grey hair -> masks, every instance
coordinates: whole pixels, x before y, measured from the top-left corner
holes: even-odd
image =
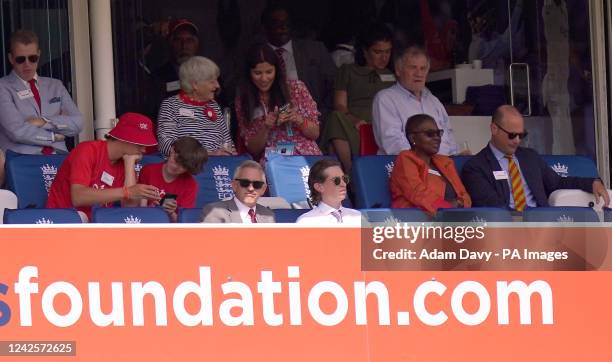
[[[205,57],[199,56],[193,56],[181,64],[179,71],[179,76],[181,89],[187,93],[191,93],[193,90],[192,83],[216,79],[219,77],[220,73],[219,67],[211,60]]]
[[[263,168],[258,162],[251,160],[245,160],[236,168],[234,172],[233,179],[236,179],[242,170],[248,168],[254,169],[258,170],[261,174],[263,178],[263,181],[266,182],[266,177],[265,172]]]
[[[430,58],[425,48],[417,45],[412,45],[401,50],[397,52],[394,61],[394,66],[396,71],[402,68],[405,59],[416,56],[421,55],[425,56],[427,60],[428,68],[430,65]]]

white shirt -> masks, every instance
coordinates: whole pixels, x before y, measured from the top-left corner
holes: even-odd
[[[412,92],[402,86],[399,81],[394,85],[378,92],[373,100],[372,119],[373,132],[379,149],[378,154],[389,155],[398,155],[402,150],[410,149],[410,145],[406,137],[405,128],[408,118],[416,114],[424,113],[435,119],[438,128],[444,130],[438,154],[453,155],[458,153],[458,148],[448,114],[440,101],[426,88],[422,90],[420,100]]]
[[[20,76],[15,73],[15,74],[19,79],[25,86],[30,87],[29,82],[24,80]],[[38,76],[36,72],[33,78],[35,80],[35,84],[38,89],[37,81],[38,83]]]
[[[339,225],[361,227],[361,213],[357,210],[341,207],[340,209],[336,209],[322,202],[320,202],[317,206],[308,212],[298,217],[296,224],[324,226]],[[340,213],[342,217],[342,223],[331,213],[335,211]]]
[[[248,214],[251,209],[251,208],[246,205],[236,198],[234,198],[234,200],[238,208],[239,212],[241,218],[243,223],[252,223],[250,215]],[[256,205],[253,209],[256,214]]]
[[[285,65],[286,73],[287,80],[298,80],[298,75],[295,61],[293,53],[292,42],[291,40],[279,48],[269,43],[268,44],[272,49],[276,51],[276,49],[281,48],[285,50],[282,54]]]
[[[345,44],[341,43],[336,45],[336,49],[330,54],[337,68],[344,64],[354,64],[355,50],[353,46],[349,44]]]

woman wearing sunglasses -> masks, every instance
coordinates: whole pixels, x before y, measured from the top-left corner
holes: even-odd
[[[235,100],[236,114],[238,120],[240,136],[248,152],[255,158],[274,153],[285,155],[319,155],[322,154],[315,140],[319,137],[319,127],[317,106],[304,83],[298,80],[287,81],[285,75],[280,69],[279,57],[267,44],[256,44],[247,52],[244,78]]]
[[[464,207],[471,207],[471,199],[460,179],[453,162],[449,157],[438,154],[443,131],[438,128],[434,119],[427,114],[418,114],[409,118],[405,127],[405,133],[412,149],[403,151],[397,156],[390,180],[390,186],[393,208],[420,208],[433,217],[439,208]]]
[[[318,225],[320,226],[341,224],[351,226],[361,226],[361,214],[358,210],[342,207],[342,201],[347,197],[347,186],[349,182],[349,177],[345,175],[339,162],[333,159],[323,159],[316,162],[312,167],[309,174],[308,181],[311,199],[315,207],[310,211],[300,216],[296,222],[300,224]]]

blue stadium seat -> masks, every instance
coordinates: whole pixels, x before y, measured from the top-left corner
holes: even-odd
[[[4,224],[80,224],[82,221],[77,211],[73,208],[65,209],[61,208],[53,209],[37,209],[32,208],[28,209],[4,209]]]
[[[453,156],[451,157],[453,160],[455,165],[456,171],[457,169],[458,174],[461,174],[462,166],[463,168],[464,164],[473,156],[458,155],[460,156]]]
[[[166,212],[160,207],[128,207],[124,208],[94,208],[92,212],[92,223],[122,223],[129,224],[152,223],[169,223],[170,221]]]
[[[222,200],[228,199],[233,197],[233,192],[231,186],[231,181],[235,170],[239,164],[246,160],[252,159],[247,155],[240,155],[238,156],[210,156],[204,170],[195,176],[197,182],[199,187],[196,203],[196,207],[202,208],[205,204]]]
[[[143,166],[150,164],[159,163],[164,161],[164,158],[158,153],[154,154],[151,154],[143,155],[142,159],[138,162],[136,163],[135,167],[137,174],[138,175]]]
[[[275,217],[275,223],[295,223],[298,217],[303,214],[309,211],[309,209],[276,209],[272,211],[274,211]]]
[[[67,155],[23,155],[12,152],[7,154],[6,167],[6,176],[7,188],[12,191],[18,196],[18,208],[45,208],[49,190],[59,168]]]
[[[390,155],[378,155],[376,156],[368,156],[356,157],[353,159],[352,180],[352,184],[355,195],[355,206],[360,209],[377,208],[387,208],[391,206],[391,197],[389,187],[389,180],[396,156]]]
[[[414,208],[400,208],[396,209],[381,208],[377,209],[363,209],[359,210],[366,219],[370,222],[376,223],[393,222],[426,222],[431,221],[430,217],[420,209]]]
[[[535,207],[525,209],[523,213],[523,221],[530,222],[600,222],[599,218],[596,212],[592,208],[586,207]]]
[[[612,209],[610,208],[604,207],[603,210],[604,222],[612,222]]]
[[[512,216],[510,211],[502,208],[486,207],[476,207],[474,208],[457,208],[439,209],[436,216],[435,220],[441,222],[512,222]]]
[[[199,223],[201,219],[202,213],[202,208],[180,208],[178,214],[178,222],[181,223]]]
[[[266,162],[265,169],[269,190],[270,196],[278,196],[283,197],[288,203],[298,203],[306,200],[310,194],[307,182],[310,168],[316,161],[326,158],[330,158],[330,156],[283,156],[272,154]]]
[[[596,166],[592,159],[584,156],[568,155],[542,155],[544,159],[549,166],[562,177],[572,176],[593,178],[598,177],[598,171]]]

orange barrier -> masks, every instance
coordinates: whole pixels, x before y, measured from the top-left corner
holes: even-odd
[[[2,259],[0,266],[0,341],[76,341],[76,357],[64,357],[68,361],[479,361],[611,361],[612,353],[611,272],[523,272],[361,271],[360,229],[239,228],[0,228]],[[20,357],[18,361],[40,361],[41,357]]]

